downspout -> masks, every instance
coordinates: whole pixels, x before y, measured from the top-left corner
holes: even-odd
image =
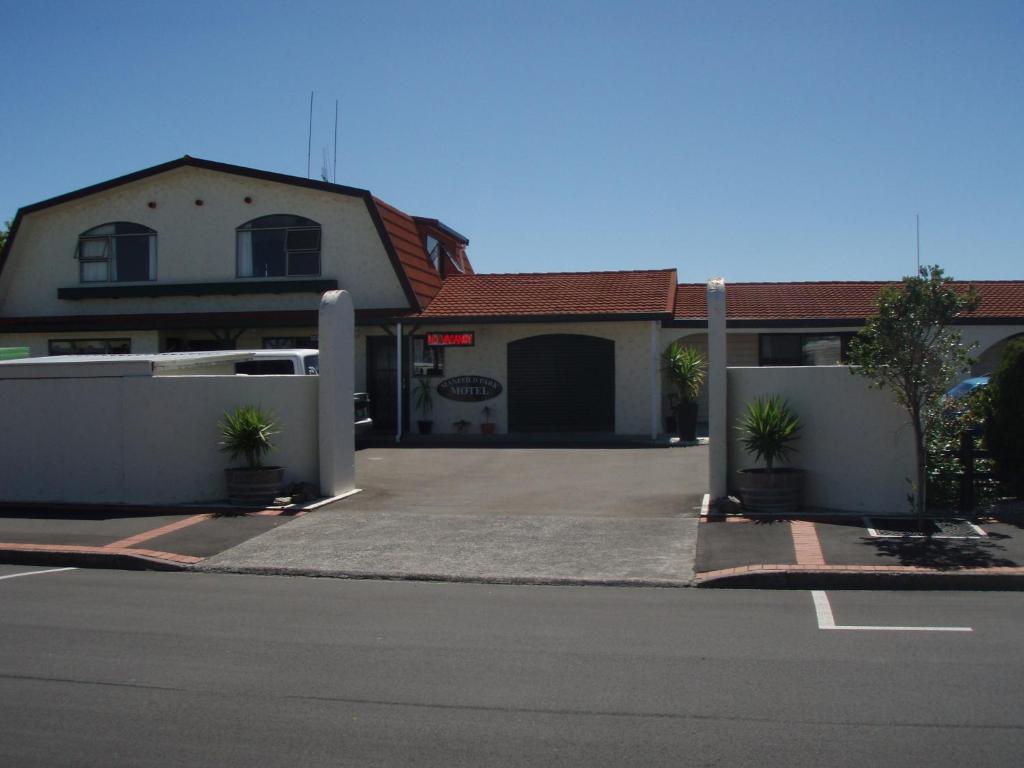
[[[400,443],[402,437],[403,421],[403,349],[403,335],[402,324],[399,320],[396,324],[396,369],[397,373],[396,392],[396,427],[395,442]]]

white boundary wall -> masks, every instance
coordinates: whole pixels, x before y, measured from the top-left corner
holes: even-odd
[[[219,432],[216,424],[225,411],[249,402],[272,410],[281,429],[267,463],[286,466],[286,481],[318,482],[317,377],[160,376],[148,377],[0,379],[0,416],[4,430],[0,446],[0,500],[97,503],[164,504],[222,500],[227,496],[223,468],[239,464],[218,451]]]
[[[162,505],[224,500],[227,494],[223,469],[243,463],[220,452],[218,422],[226,411],[250,403],[272,411],[280,430],[267,463],[286,467],[285,484],[302,480],[319,486],[324,495],[339,495],[354,489],[353,402],[353,311],[351,297],[344,291],[330,291],[321,299],[320,330],[322,376],[138,376],[139,365],[119,365],[113,361],[106,374],[96,365],[70,363],[31,379],[23,360],[0,364],[0,501],[147,504]]]
[[[851,375],[848,366],[728,368],[728,406],[727,410],[729,487],[735,490],[737,470],[758,466],[739,441],[740,435],[736,427],[748,403],[758,396],[780,395],[788,401],[800,418],[803,428],[790,465],[807,470],[805,506],[854,511],[899,514],[908,513],[909,479],[915,477],[913,435],[904,411],[896,406],[889,391],[869,389],[867,378]]]

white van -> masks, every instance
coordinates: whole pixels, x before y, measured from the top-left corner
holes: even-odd
[[[236,350],[246,355],[246,359],[222,364],[232,366],[235,375],[319,375],[319,353],[318,349],[302,348],[290,349]],[[354,393],[354,404],[355,433],[358,438],[373,430],[373,422],[369,410],[370,399],[367,393]]]

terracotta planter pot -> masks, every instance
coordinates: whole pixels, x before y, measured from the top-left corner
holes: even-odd
[[[233,468],[225,470],[229,499],[232,504],[251,506],[264,506],[271,503],[280,493],[283,481],[284,467],[262,467],[257,469],[243,468]]]
[[[496,430],[496,423],[485,422],[480,425],[481,429],[481,433],[487,435],[491,435],[495,434]]]
[[[739,493],[744,508],[753,512],[782,513],[800,509],[803,503],[805,471],[800,469],[784,468],[771,470],[759,468],[739,470]]]

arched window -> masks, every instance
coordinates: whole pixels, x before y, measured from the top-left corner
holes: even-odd
[[[92,228],[79,236],[77,254],[80,264],[80,282],[126,282],[154,280],[156,276],[156,232],[145,226],[129,222],[114,222]]]
[[[307,276],[320,274],[320,256],[321,226],[314,221],[296,215],[276,214],[253,219],[237,229],[237,275],[244,278],[258,277]]]

